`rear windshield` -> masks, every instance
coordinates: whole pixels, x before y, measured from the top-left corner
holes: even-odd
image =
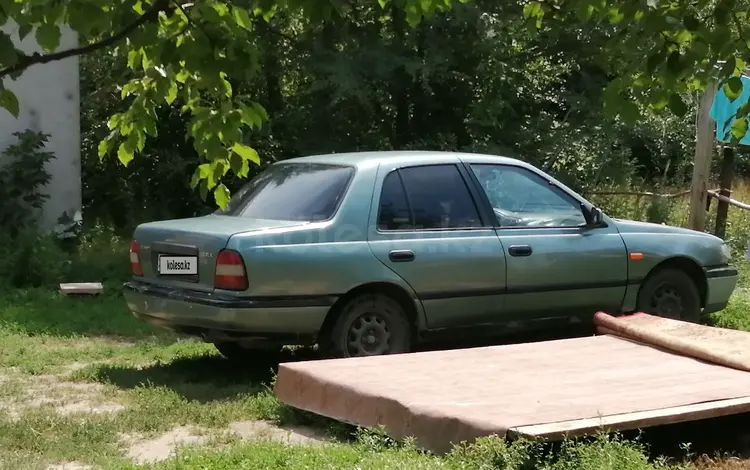
[[[297,221],[320,221],[330,219],[334,214],[354,173],[354,169],[348,166],[314,163],[284,163],[270,166],[254,178],[238,192],[233,195],[225,211],[220,211],[221,214],[252,218]]]

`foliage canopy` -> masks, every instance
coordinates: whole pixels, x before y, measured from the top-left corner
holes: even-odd
[[[258,39],[274,17],[295,18],[287,33],[271,30],[271,34],[291,34],[312,25],[331,24],[343,16],[358,14],[360,8],[379,9],[384,22],[398,19],[414,27],[426,18],[443,15],[459,2],[448,0],[362,0],[347,2],[336,0],[260,0],[254,1],[188,0],[0,0],[0,24],[7,25],[0,33],[0,78],[16,79],[30,66],[107,48],[127,64],[128,72],[119,84],[120,97],[128,106],[108,117],[109,134],[98,146],[99,156],[114,154],[127,166],[158,133],[161,108],[176,108],[186,122],[186,135],[202,160],[193,173],[191,185],[199,188],[204,198],[210,190],[219,206],[225,207],[231,193],[223,181],[228,172],[243,178],[250,173],[251,164],[261,164],[257,150],[249,143],[248,133],[262,128],[270,115],[247,84],[265,69],[264,42]],[[604,95],[605,109],[631,123],[639,119],[647,107],[654,111],[669,109],[680,117],[688,112],[684,94],[704,90],[710,78],[719,78],[729,97],[740,95],[743,83],[738,79],[750,57],[750,38],[744,29],[748,8],[741,0],[677,0],[672,2],[607,0],[537,0],[523,3],[518,10],[535,34],[550,36],[566,34],[582,37],[594,30],[604,40],[599,62],[609,73]],[[9,80],[3,81],[9,88],[0,85],[0,106],[17,116],[20,107]],[[59,51],[62,24],[68,24],[80,37],[81,47]],[[13,45],[27,37],[37,42],[43,52],[27,55]],[[737,137],[745,133],[749,107],[744,107],[732,133]],[[405,34],[394,27],[395,35]],[[487,37],[488,42],[501,38]]]

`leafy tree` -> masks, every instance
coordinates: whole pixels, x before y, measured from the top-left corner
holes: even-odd
[[[543,31],[556,30],[573,19],[581,26],[599,28],[606,24],[607,41],[601,51],[615,74],[605,90],[605,103],[612,114],[620,115],[629,122],[634,122],[640,118],[646,108],[657,111],[668,109],[678,116],[684,116],[690,111],[684,95],[704,91],[711,80],[717,80],[729,98],[734,99],[741,94],[743,86],[740,77],[750,60],[750,33],[748,29],[748,2],[744,0],[676,0],[668,2],[657,0],[621,1],[605,0],[531,0],[524,5],[524,13],[531,27]],[[747,130],[750,106],[745,106],[739,110],[732,132],[735,138],[742,138]]]
[[[268,118],[267,111],[241,86],[260,71],[258,33],[272,17],[283,12],[303,12],[302,21],[315,24],[335,17],[339,5],[328,0],[261,0],[257,1],[199,0],[188,2],[181,0],[0,0],[0,26],[12,20],[17,27],[14,34],[21,40],[32,33],[44,52],[27,55],[15,47],[8,28],[0,34],[0,78],[17,79],[28,67],[115,46],[118,55],[127,57],[130,78],[121,86],[121,98],[130,104],[126,110],[113,114],[107,123],[111,133],[97,146],[100,157],[114,151],[125,166],[144,148],[148,139],[157,137],[158,107],[176,105],[188,117],[187,132],[202,161],[193,174],[191,186],[199,186],[203,198],[212,190],[218,206],[225,207],[231,191],[220,181],[230,171],[242,177],[247,176],[252,163],[259,164],[258,152],[243,140],[244,130],[260,128]],[[448,8],[452,0],[395,0],[396,9],[412,24],[418,23],[423,17]],[[78,33],[84,45],[68,50],[57,51],[64,23]],[[17,116],[19,112],[18,99],[10,89],[1,88],[0,105]],[[381,8],[390,8],[389,0],[378,0]]]
[[[419,148],[485,151],[521,156],[550,170],[571,176],[563,179],[596,182],[629,177],[627,166],[634,160],[643,176],[680,169],[673,162],[690,143],[688,116],[694,109],[686,94],[703,88],[709,77],[722,75],[711,63],[734,56],[733,69],[727,64],[722,72],[734,76],[744,65],[740,31],[733,21],[722,23],[714,18],[718,3],[676,3],[570,0],[519,3],[478,0],[468,3],[445,0],[414,0],[333,2],[320,0],[202,1],[0,0],[0,23],[11,19],[20,26],[10,34],[22,37],[33,34],[45,52],[28,56],[13,48],[10,35],[0,32],[0,77],[17,78],[26,67],[82,53],[93,60],[82,61],[91,99],[84,102],[84,153],[84,171],[99,178],[88,178],[83,194],[100,206],[114,197],[102,195],[105,188],[121,187],[117,197],[133,212],[140,205],[168,202],[159,214],[188,215],[192,210],[182,187],[188,173],[205,199],[210,191],[218,205],[226,204],[234,178],[245,177],[257,169],[259,150],[267,161],[308,153],[366,149]],[[69,51],[55,51],[63,22],[81,34],[82,46]],[[126,165],[139,153],[148,156],[131,163],[127,175],[105,161],[99,163],[96,154],[115,154]],[[0,105],[17,114],[18,104],[10,90],[1,90]],[[735,44],[717,56],[714,33]],[[145,186],[157,179],[172,200]],[[744,19],[743,9],[736,3],[727,18]],[[669,109],[685,118],[655,114]],[[602,100],[611,116],[602,116]],[[700,21],[697,30],[688,12]],[[116,96],[108,91],[119,85]]]

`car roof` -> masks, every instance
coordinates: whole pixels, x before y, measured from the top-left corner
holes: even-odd
[[[367,151],[365,152],[335,153],[300,157],[284,160],[278,163],[311,163],[342,164],[356,166],[366,166],[374,164],[405,164],[417,162],[424,163],[455,162],[458,158],[478,162],[509,164],[527,166],[528,164],[520,160],[507,157],[470,153],[439,151]]]

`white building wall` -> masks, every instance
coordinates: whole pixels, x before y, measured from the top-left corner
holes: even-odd
[[[42,228],[52,228],[65,211],[71,217],[81,210],[81,187],[79,62],[77,56],[66,59],[30,67],[16,80],[4,79],[5,87],[15,92],[20,102],[20,113],[17,120],[6,109],[0,108],[0,149],[4,149],[16,140],[12,133],[29,129],[49,134],[48,150],[56,156],[48,165],[47,170],[51,175],[51,180],[45,191],[50,197],[42,211],[40,223]],[[8,23],[1,29],[10,34],[17,46],[26,53],[43,52],[36,43],[33,30],[18,46],[17,25]],[[63,28],[59,51],[78,46],[77,34],[68,28]]]

